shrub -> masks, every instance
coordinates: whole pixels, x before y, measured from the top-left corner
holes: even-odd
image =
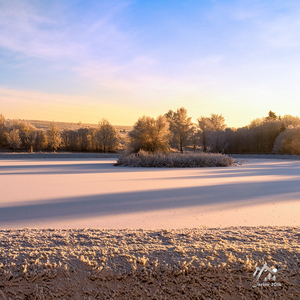
[[[223,154],[203,153],[171,153],[167,154],[159,153],[151,153],[143,151],[139,151],[137,154],[133,154],[123,155],[118,159],[116,165],[120,165],[134,167],[175,167],[179,168],[192,167],[222,167],[229,166],[233,165],[234,160],[228,156]]]

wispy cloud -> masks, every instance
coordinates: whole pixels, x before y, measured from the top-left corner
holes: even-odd
[[[16,1],[2,1],[0,13],[0,32],[1,36],[0,45],[5,48],[30,57],[47,58],[57,58],[63,56],[69,55],[73,52],[60,42],[63,40],[63,33],[59,32],[54,32],[58,22],[53,19],[38,15],[35,9],[31,5],[26,2]]]
[[[125,1],[113,1],[108,4],[104,2],[95,6],[96,12],[89,11],[86,15],[80,12],[80,8],[74,9],[72,3],[64,6],[60,1],[53,1],[49,12],[40,5],[34,5],[29,1],[23,1],[13,0],[9,2],[0,0],[0,46],[21,58],[18,62],[33,59],[43,60],[51,69],[64,68],[86,79],[100,87],[127,90],[138,87],[146,76],[155,78],[153,66],[158,64],[157,59],[146,53],[140,53],[135,48],[135,37],[133,32],[122,30],[120,22],[117,17],[131,2]]]
[[[52,1],[51,10],[47,11],[45,7],[41,7],[42,3],[35,5],[29,1],[21,1],[13,0],[11,1],[0,1],[0,46],[15,52],[20,53],[26,56],[47,59],[58,59],[83,60],[90,56],[103,52],[103,49],[112,47],[123,42],[125,38],[125,34],[118,28],[116,23],[111,20],[117,12],[125,6],[125,2],[117,5],[99,7],[99,14],[89,19],[88,16],[80,16],[80,12],[74,15],[70,12],[72,7],[64,6],[60,2]],[[101,15],[101,8],[104,9]],[[77,17],[82,19],[76,20]]]

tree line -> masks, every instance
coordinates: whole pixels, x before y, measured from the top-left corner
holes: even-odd
[[[300,117],[290,115],[278,116],[271,110],[266,117],[254,119],[249,125],[239,128],[228,128],[225,123],[225,117],[221,114],[212,114],[208,117],[200,116],[195,124],[188,115],[186,109],[182,107],[174,111],[170,110],[166,113],[155,118],[147,116],[140,117],[124,140],[120,139],[119,132],[105,118],[100,122],[97,128],[81,128],[77,130],[66,130],[60,131],[53,121],[48,130],[37,129],[31,124],[17,120],[13,120],[7,125],[4,116],[0,114],[0,147],[9,147],[13,150],[20,149],[34,151],[49,150],[56,151],[57,149],[69,151],[78,151],[109,152],[124,149],[130,152],[137,152],[141,150],[152,152],[161,152],[166,153],[172,150],[182,152],[186,151],[209,152],[229,154],[240,153],[265,153],[300,154]]]
[[[9,122],[7,126],[4,116],[0,114],[0,147],[4,148],[7,147],[14,151],[17,149],[32,151],[39,151],[48,150],[55,151],[59,149],[69,151],[79,151],[84,152],[88,151],[95,152],[110,152],[116,150],[120,143],[120,138],[117,129],[113,126],[105,119],[100,121],[97,128],[81,128],[77,130],[60,130],[54,122],[51,123],[48,130],[39,129],[27,122],[23,122],[17,119]]]

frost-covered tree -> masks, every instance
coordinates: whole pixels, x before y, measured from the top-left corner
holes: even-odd
[[[104,153],[108,151],[114,151],[118,146],[120,141],[119,134],[115,127],[110,124],[106,119],[101,119],[103,120],[99,122],[99,127],[97,133],[97,139],[99,147],[101,148]]]
[[[210,151],[217,152],[224,152],[227,146],[225,139],[224,129],[226,128],[225,119],[222,114],[211,114],[210,118],[202,116],[197,119],[198,123],[198,127],[200,131],[201,141],[202,146],[204,152]]]
[[[68,130],[67,132],[69,140],[68,149],[68,150],[75,151],[79,151],[80,149],[79,136],[78,131],[74,130]]]
[[[47,135],[46,131],[43,129],[35,131],[34,137],[35,135],[34,142],[34,147],[36,150],[40,150],[46,148],[48,144]]]
[[[53,151],[54,152],[58,149],[61,143],[61,136],[59,128],[56,126],[55,122],[52,122],[50,125],[48,132],[47,130],[48,141],[48,145]]]
[[[198,127],[200,131],[201,135],[201,142],[203,149],[204,153],[205,152],[207,151],[208,143],[208,133],[211,129],[212,131],[212,126],[210,118],[202,116],[201,117],[197,119],[198,123]]]
[[[127,147],[130,152],[136,153],[140,150],[142,150],[154,153],[155,152],[160,152],[167,153],[169,150],[169,140],[170,138],[169,123],[167,120],[166,116],[160,116],[155,119],[151,117],[145,116],[141,117],[134,125],[133,130],[128,133],[128,142]]]
[[[6,146],[5,145],[7,141],[7,134],[8,130],[6,126],[6,122],[5,118],[1,113],[0,116],[0,147]]]
[[[18,129],[14,129],[7,134],[7,142],[8,144],[13,150],[14,151],[21,146],[22,143],[19,135],[19,131]]]
[[[35,134],[34,134],[36,130],[35,126],[31,125],[30,123],[24,122],[20,122],[19,128],[19,132],[23,148],[27,150],[31,149],[33,147],[35,140]]]
[[[198,129],[197,128],[196,124],[193,124],[192,129],[191,127],[192,131],[192,132],[190,136],[190,143],[194,152],[196,152],[197,149],[199,145],[200,141],[200,134]]]
[[[223,115],[221,114],[211,114],[210,119],[209,117],[210,121],[211,130],[216,131],[221,131],[225,129],[226,128],[225,119]]]
[[[208,132],[207,139],[208,142],[207,143],[209,148],[209,152],[220,153],[225,153],[229,145],[227,140],[226,139],[226,135],[225,131],[219,130],[212,130]]]
[[[275,142],[273,150],[274,152],[295,155],[300,155],[300,126],[294,127],[291,126],[288,128],[278,136]]]
[[[264,119],[265,118],[257,118],[253,120],[252,120],[248,126],[249,129],[254,128],[261,125],[262,123],[263,125]]]
[[[171,143],[177,147],[180,151],[182,154],[183,152],[183,148],[188,145],[191,144],[191,136],[193,133],[193,127],[192,129],[193,124],[190,117],[187,116],[187,110],[183,107],[182,107],[175,112],[174,113],[171,109],[167,114],[166,112],[166,116],[170,124],[171,139]]]
[[[300,125],[300,118],[298,116],[294,116],[287,114],[288,115],[284,115],[281,119],[281,121],[285,128],[288,128],[289,126],[296,127],[299,125]]]
[[[35,138],[35,133],[36,129],[35,126],[34,126],[27,122],[23,122],[18,119],[15,119],[10,122],[10,127],[13,129],[17,129],[19,130],[19,134],[21,141],[21,147],[26,150],[32,149],[30,148],[34,146]]]
[[[97,133],[97,129],[95,128],[89,128],[88,138],[91,151],[96,151],[98,150]]]
[[[6,122],[5,118],[1,113],[0,115],[0,129],[4,127],[5,125],[6,127]]]
[[[69,134],[69,130],[64,129],[61,133],[61,144],[63,148],[64,146],[64,149],[69,151],[71,150],[69,144],[69,139],[70,141]]]
[[[80,151],[87,151],[89,148],[89,137],[88,139],[89,129],[87,128],[81,128],[77,130],[80,149]]]

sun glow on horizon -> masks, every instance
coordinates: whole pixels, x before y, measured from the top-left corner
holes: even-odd
[[[274,1],[266,0],[259,2],[217,1],[201,3],[190,0],[181,3],[154,1],[149,2],[143,1],[78,1],[72,4],[55,0],[51,2],[9,1],[0,0],[0,105],[1,113],[7,118],[13,118],[96,123],[104,117],[114,124],[131,126],[142,115],[157,116],[184,106],[195,123],[200,116],[208,116],[212,113],[223,114],[229,127],[240,127],[248,125],[254,118],[266,116],[270,109],[280,115],[289,114],[300,115],[300,107],[298,97],[300,90],[296,79],[300,76],[299,41],[300,24],[298,20],[300,4],[293,1]]]

